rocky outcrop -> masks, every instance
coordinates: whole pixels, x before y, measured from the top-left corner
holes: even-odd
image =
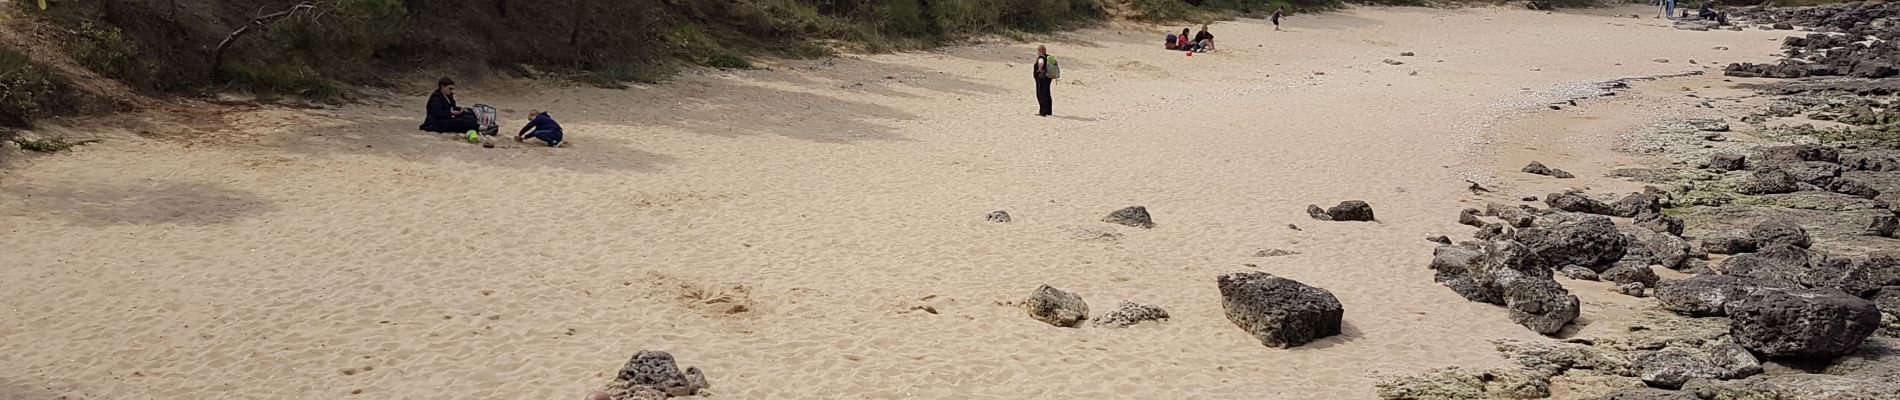
[[[1415,375],[1387,379],[1376,384],[1377,394],[1381,399],[1390,400],[1481,399],[1539,399],[1550,397],[1550,375],[1516,369],[1494,370],[1473,370],[1449,367],[1431,370]]]
[[[1756,195],[1791,193],[1801,190],[1792,174],[1779,169],[1764,170],[1755,172],[1749,180],[1736,187],[1736,192],[1744,194]]]
[[[1578,191],[1566,191],[1566,192],[1548,194],[1544,202],[1554,209],[1576,213],[1597,214],[1607,214],[1611,213],[1609,205],[1597,200],[1593,199]]]
[[[618,373],[614,381],[607,386],[606,392],[612,399],[651,398],[658,393],[658,398],[691,396],[710,386],[699,369],[690,367],[683,371],[679,369],[673,356],[663,351],[640,351],[634,355]]]
[[[1734,171],[1746,169],[1746,157],[1741,155],[1723,153],[1719,153],[1710,156],[1707,166],[1708,169],[1719,172]]]
[[[1453,246],[1440,246],[1435,252],[1432,267],[1435,271],[1435,280],[1469,300],[1506,306],[1510,311],[1510,319],[1539,333],[1549,334],[1556,332],[1579,314],[1580,304],[1576,297],[1554,281],[1550,267],[1528,246],[1510,239],[1484,243],[1469,243]]]
[[[1681,218],[1670,216],[1658,212],[1641,214],[1634,218],[1634,223],[1636,226],[1648,229],[1652,231],[1679,237],[1683,234],[1685,223]]]
[[[1619,264],[1598,274],[1600,279],[1620,284],[1637,284],[1643,287],[1653,287],[1660,279],[1650,266],[1640,264],[1618,263]]]
[[[1640,227],[1622,230],[1626,237],[1626,252],[1621,261],[1635,261],[1650,265],[1656,265],[1671,269],[1680,269],[1688,259],[1692,258],[1693,248],[1688,241],[1676,236]]]
[[[1660,213],[1663,207],[1661,197],[1651,193],[1635,193],[1608,205],[1609,215],[1628,218],[1632,218],[1645,213]]]
[[[1262,272],[1242,272],[1222,275],[1217,280],[1225,315],[1235,324],[1269,347],[1288,348],[1298,346],[1341,333],[1343,323],[1343,308],[1336,298],[1328,291]]]
[[[1162,308],[1150,305],[1142,304],[1127,300],[1122,300],[1116,309],[1107,313],[1096,316],[1090,322],[1093,327],[1108,327],[1119,328],[1131,326],[1146,321],[1157,321],[1169,319],[1169,314]]]
[[[1693,317],[1726,316],[1725,308],[1727,304],[1762,290],[1781,290],[1798,288],[1791,283],[1781,282],[1765,282],[1749,278],[1725,275],[1698,275],[1687,279],[1677,280],[1666,280],[1658,282],[1654,295],[1663,309]]]
[[[1326,210],[1326,214],[1334,221],[1375,221],[1376,219],[1372,208],[1366,202],[1357,200],[1348,200]]]
[[[1769,247],[1782,244],[1803,248],[1808,248],[1812,244],[1811,239],[1806,230],[1799,225],[1790,221],[1777,219],[1758,224],[1750,229],[1748,234],[1759,247]]]
[[[1028,315],[1037,320],[1059,327],[1077,327],[1082,322],[1088,319],[1089,310],[1087,305],[1081,297],[1043,284],[1035,290],[1022,304]]]
[[[1731,335],[1741,346],[1770,358],[1803,359],[1831,359],[1852,352],[1879,327],[1880,314],[1872,302],[1834,290],[1795,289],[1759,291],[1727,304],[1726,311],[1731,320]]]
[[[1150,229],[1155,226],[1148,211],[1142,206],[1133,206],[1118,210],[1110,214],[1103,219],[1104,222],[1139,228]]]
[[[1559,169],[1552,169],[1539,162],[1534,161],[1522,169],[1522,172],[1538,175],[1549,176],[1562,179],[1574,178],[1574,175]]]
[[[1553,214],[1540,219],[1538,227],[1520,229],[1513,236],[1538,254],[1544,261],[1554,265],[1572,264],[1587,267],[1599,271],[1606,269],[1624,255],[1628,243],[1609,218],[1603,216],[1571,213],[1567,214]]]
[[[1596,281],[1600,280],[1600,276],[1594,271],[1590,269],[1575,265],[1568,265],[1557,271],[1562,275],[1568,278],[1576,280],[1592,281]]]

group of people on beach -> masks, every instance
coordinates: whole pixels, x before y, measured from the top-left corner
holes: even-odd
[[[1191,53],[1201,53],[1215,50],[1214,43],[1214,35],[1209,32],[1207,25],[1203,24],[1200,31],[1191,36],[1189,34],[1191,28],[1185,28],[1178,34],[1168,34],[1164,43],[1164,48],[1168,50],[1185,51]],[[1280,20],[1284,17],[1285,7],[1280,7],[1271,15],[1270,19],[1275,31],[1281,31]]]
[[[465,135],[472,142],[479,142],[485,124],[477,115],[477,110],[457,106],[455,95],[456,82],[450,78],[444,77],[437,81],[437,88],[431,95],[427,103],[425,118],[418,130],[429,132]],[[540,110],[531,110],[528,116],[529,120],[515,136],[515,141],[524,142],[528,139],[540,140],[550,147],[560,148],[564,143],[564,130],[547,112]]]
[[[1717,0],[1702,0],[1698,9],[1696,18],[1708,21],[1713,21],[1720,25],[1729,25],[1727,15],[1716,8]],[[1689,10],[1683,7],[1680,18],[1675,17],[1675,11],[1677,4],[1677,0],[1658,0],[1658,5],[1662,12],[1662,17],[1668,18],[1688,20],[1689,16]]]

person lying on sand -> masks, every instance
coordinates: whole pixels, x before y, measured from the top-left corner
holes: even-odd
[[[518,143],[530,138],[538,139],[547,143],[549,147],[560,147],[563,142],[564,133],[562,127],[544,111],[534,110],[529,115],[530,120],[521,130],[515,139]]]
[[[442,133],[461,133],[475,131],[479,128],[479,124],[474,113],[457,106],[455,98],[455,83],[451,78],[443,77],[438,82],[438,88],[430,97],[426,106],[425,120],[418,128],[423,131]]]

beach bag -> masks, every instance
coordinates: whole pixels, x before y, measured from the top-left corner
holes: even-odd
[[[1060,78],[1060,74],[1059,65],[1056,59],[1052,56],[1045,56],[1046,60],[1045,69],[1045,77],[1049,79],[1056,79]]]
[[[499,130],[498,113],[496,108],[483,104],[476,104],[470,109],[474,114],[478,123],[478,130],[482,136],[494,136],[498,134]]]
[[[1165,49],[1174,49],[1178,48],[1178,39],[1177,35],[1173,34],[1169,34],[1166,36]]]

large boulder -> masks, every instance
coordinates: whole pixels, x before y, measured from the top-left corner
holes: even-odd
[[[1756,172],[1745,182],[1736,187],[1736,191],[1743,194],[1756,195],[1792,193],[1800,190],[1797,180],[1789,172],[1778,169],[1771,169]]]
[[[1811,244],[1811,239],[1805,229],[1795,222],[1784,219],[1773,219],[1756,225],[1750,229],[1748,235],[1753,238],[1758,247],[1764,248],[1784,244],[1804,248],[1808,248]]]
[[[1621,217],[1632,218],[1645,213],[1660,213],[1663,207],[1661,198],[1655,194],[1647,193],[1634,193],[1609,205],[1609,215]]]
[[[679,369],[673,356],[663,351],[640,351],[634,355],[618,373],[615,380],[608,385],[608,394],[614,398],[628,398],[630,393],[651,392],[665,393],[662,397],[682,397],[697,394],[699,390],[710,387],[700,370],[690,367],[683,371]]]
[[[1609,205],[1597,200],[1593,199],[1579,191],[1565,191],[1567,192],[1551,193],[1546,196],[1545,203],[1554,209],[1576,213],[1599,214],[1607,214],[1611,213]]]
[[[1786,145],[1763,148],[1759,150],[1756,155],[1750,159],[1756,169],[1762,169],[1782,165],[1803,162],[1815,162],[1840,163],[1840,155],[1838,150],[1830,147],[1814,145]]]
[[[1571,213],[1550,215],[1539,220],[1540,226],[1518,230],[1513,237],[1529,247],[1550,265],[1574,264],[1591,268],[1598,271],[1606,269],[1624,255],[1627,245],[1626,239],[1617,229],[1613,221],[1604,216]]]
[[[1343,325],[1343,308],[1334,295],[1328,291],[1262,272],[1242,272],[1223,275],[1217,279],[1217,285],[1223,300],[1222,304],[1228,319],[1269,347],[1290,348],[1340,333]]]
[[[1372,221],[1376,220],[1373,210],[1367,202],[1356,200],[1348,200],[1328,209],[1326,214],[1330,215],[1333,221]]]
[[[1131,206],[1114,212],[1104,218],[1103,222],[1118,224],[1126,226],[1148,229],[1154,227],[1154,224],[1149,213],[1144,206]]]
[[[1653,287],[1660,279],[1650,266],[1637,263],[1620,263],[1604,271],[1599,274],[1600,279],[1620,284],[1639,284],[1643,287]]]
[[[1821,188],[1831,188],[1835,179],[1840,178],[1843,172],[1841,166],[1832,163],[1813,161],[1793,163],[1781,165],[1777,169],[1785,171],[1798,183],[1806,183]]]
[[[1024,301],[1023,306],[1028,315],[1037,320],[1059,327],[1077,327],[1082,322],[1088,319],[1089,308],[1080,296],[1057,289],[1047,285],[1041,285]]]
[[[1826,360],[1851,353],[1880,326],[1880,314],[1872,302],[1833,289],[1761,290],[1726,305],[1726,311],[1731,321],[1730,335],[1743,347],[1769,358]]]
[[[1764,248],[1757,252],[1740,254],[1730,258],[1720,265],[1723,274],[1763,281],[1779,281],[1806,285],[1813,282],[1809,275],[1817,255],[1804,249],[1783,244]]]
[[[1169,318],[1169,314],[1160,307],[1123,300],[1119,304],[1117,309],[1095,317],[1091,321],[1091,325],[1098,327],[1114,327],[1118,328],[1131,326],[1141,322],[1165,320]]]
[[[1708,169],[1719,172],[1742,170],[1746,168],[1746,157],[1741,155],[1723,153],[1719,153],[1710,156],[1708,163]]]
[[[1648,263],[1671,269],[1680,269],[1686,260],[1690,258],[1693,251],[1691,244],[1682,238],[1653,230],[1640,227],[1625,230],[1627,243],[1625,259],[1629,258],[1629,253],[1636,253],[1635,249],[1640,249],[1642,254],[1648,256]]]
[[[1798,288],[1791,283],[1783,282],[1761,281],[1749,278],[1725,275],[1698,275],[1687,279],[1659,281],[1653,295],[1664,309],[1692,317],[1721,316],[1726,315],[1725,307],[1728,303],[1761,290],[1782,290]]]
[[[1759,246],[1755,239],[1749,236],[1746,232],[1729,230],[1727,231],[1718,231],[1705,235],[1701,238],[1702,250],[1710,254],[1739,254],[1753,252],[1757,250]]]
[[[1531,279],[1527,277],[1520,277],[1504,285],[1506,306],[1510,311],[1511,320],[1536,332],[1543,334],[1553,334],[1580,315],[1580,303],[1579,299],[1553,280],[1548,278],[1540,279]]]

